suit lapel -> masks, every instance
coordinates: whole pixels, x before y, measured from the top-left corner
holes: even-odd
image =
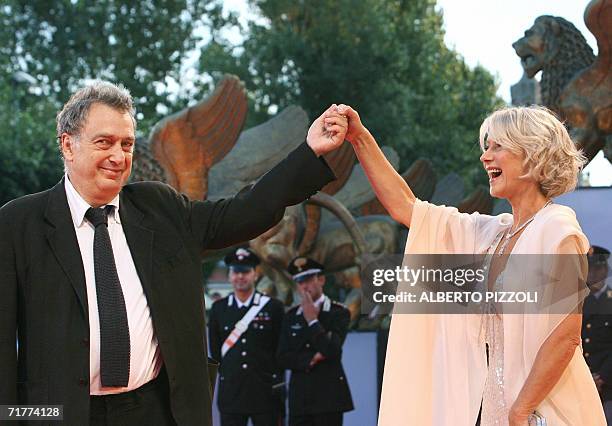
[[[153,245],[154,232],[142,225],[144,215],[122,191],[120,197],[120,205],[119,210],[122,226],[139,278],[141,282],[151,310],[152,310],[151,302],[152,292],[151,280],[152,274],[152,267]]]
[[[88,310],[87,295],[84,269],[75,230],[67,200],[64,184],[64,178],[56,186],[51,189],[45,213],[45,217],[47,224],[46,237],[54,254],[61,266],[65,274],[67,275],[80,303],[84,317],[88,322]]]

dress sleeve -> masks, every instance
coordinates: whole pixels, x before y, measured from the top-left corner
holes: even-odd
[[[474,332],[474,325],[480,323],[471,315],[401,314],[394,308],[389,333],[379,413],[378,426],[475,424],[482,396],[482,389],[478,383],[484,383],[486,372],[486,355],[477,341],[478,331]],[[461,213],[454,207],[439,206],[416,199],[413,209],[403,265],[418,261],[419,255],[434,254],[467,254],[480,253],[481,246],[490,242],[498,229],[498,217],[476,214]],[[401,285],[409,285],[405,281],[398,286],[398,292],[403,290]]]
[[[429,253],[448,254],[453,253],[464,254],[478,252],[484,240],[492,240],[491,232],[497,228],[495,224],[499,222],[497,217],[475,213],[469,214],[460,212],[454,207],[440,206],[416,199],[413,210],[405,253],[412,253],[425,254]]]

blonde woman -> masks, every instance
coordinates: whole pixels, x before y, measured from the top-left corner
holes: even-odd
[[[535,411],[545,418],[548,426],[605,426],[604,415],[593,380],[582,356],[580,334],[582,316],[576,312],[559,315],[491,315],[487,321],[475,320],[476,315],[394,315],[391,323],[379,417],[379,426],[474,426],[480,413],[482,426],[496,425],[527,426],[529,416]],[[456,208],[434,205],[417,199],[407,184],[388,162],[375,140],[352,108],[341,104],[338,111],[349,119],[347,136],[378,198],[393,218],[410,228],[406,249],[406,254],[449,253],[490,253],[489,289],[498,284],[506,275],[507,254],[585,254],[590,246],[572,210],[552,202],[553,198],[574,189],[584,158],[576,149],[563,125],[547,109],[540,107],[510,108],[497,111],[485,119],[480,130],[481,162],[488,176],[491,196],[507,199],[512,207],[512,213],[495,216],[459,213]]]

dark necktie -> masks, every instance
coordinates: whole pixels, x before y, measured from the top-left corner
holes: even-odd
[[[100,327],[100,364],[101,382],[103,387],[124,387],[128,385],[130,365],[130,341],[126,307],[114,259],[111,242],[107,226],[107,215],[113,211],[113,205],[105,208],[89,208],[85,215],[95,228],[94,242],[93,246],[95,279]]]

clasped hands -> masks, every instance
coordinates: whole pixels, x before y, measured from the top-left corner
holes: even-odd
[[[338,105],[333,104],[325,111],[313,122],[308,131],[307,138],[307,143],[318,157],[336,149],[341,146],[345,139],[353,142],[361,134],[367,131],[362,124],[358,114],[355,110],[348,106],[343,104]]]

